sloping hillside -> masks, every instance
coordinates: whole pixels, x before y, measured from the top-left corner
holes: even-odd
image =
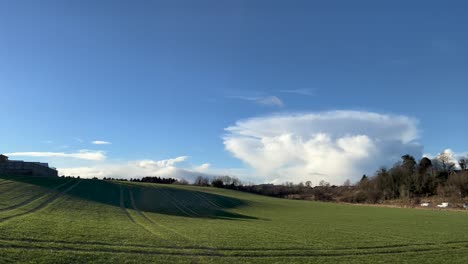
[[[250,262],[261,263],[308,263],[365,262],[406,260],[421,263],[437,263],[449,261],[463,263],[468,262],[468,213],[456,212],[368,207],[278,199],[221,189],[202,187],[113,182],[95,180],[56,178],[0,177],[0,263],[32,262],[53,263],[113,262],[118,263],[172,262],[183,263],[201,262],[224,263]]]

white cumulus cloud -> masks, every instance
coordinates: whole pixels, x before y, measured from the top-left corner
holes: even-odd
[[[106,159],[106,154],[102,151],[81,150],[79,151],[74,153],[56,152],[20,152],[6,153],[5,155],[13,157],[52,157],[69,158],[85,160],[96,161],[101,161]]]
[[[446,149],[440,153],[436,155],[427,153],[422,156],[432,159],[436,159],[442,155],[442,154],[449,158],[449,162],[450,162],[454,164],[456,169],[460,169],[460,167],[458,161],[461,159],[468,159],[468,152],[455,152],[454,150],[450,149]]]
[[[292,181],[297,182],[310,180],[317,184],[321,179],[334,184],[341,184],[347,179],[356,181],[365,173],[372,173],[383,165],[391,165],[399,159],[403,154],[411,154],[419,158],[422,153],[422,146],[414,142],[418,137],[417,120],[408,117],[359,111],[331,111],[325,112],[277,115],[253,118],[239,121],[234,125],[226,128],[227,133],[224,138],[225,148],[235,156],[253,168],[260,181],[280,183],[286,181]]]

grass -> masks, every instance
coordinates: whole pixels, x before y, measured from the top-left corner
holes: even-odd
[[[468,263],[468,214],[463,212],[371,207],[279,199],[228,190],[202,187],[113,182],[94,180],[54,178],[12,177],[2,176],[0,180],[0,263],[173,263],[386,263],[390,262],[427,263]]]

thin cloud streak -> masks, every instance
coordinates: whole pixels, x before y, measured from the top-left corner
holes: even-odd
[[[300,95],[309,96],[314,96],[315,94],[315,90],[313,89],[287,89],[283,90],[280,90],[281,93],[287,93]]]
[[[80,150],[80,151],[75,153],[55,152],[18,152],[6,153],[5,155],[12,157],[51,157],[68,158],[85,160],[94,161],[101,161],[106,159],[107,158],[105,152],[101,151]]]
[[[230,96],[229,98],[242,100],[254,102],[261,105],[270,106],[283,107],[284,105],[283,101],[278,97],[276,96],[255,96],[251,97],[245,96]]]
[[[112,144],[111,142],[99,140],[94,140],[96,141],[92,141],[92,144],[99,145],[107,145]]]

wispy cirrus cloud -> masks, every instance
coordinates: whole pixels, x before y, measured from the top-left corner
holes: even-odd
[[[5,155],[12,157],[51,157],[68,158],[84,160],[95,161],[101,161],[106,159],[106,152],[102,151],[80,150],[80,151],[72,153],[58,152],[18,152],[6,153]]]
[[[81,138],[77,137],[73,137],[73,140],[79,143],[83,143],[85,141]]]
[[[288,89],[280,90],[281,93],[287,93],[300,95],[307,96],[314,96],[315,94],[315,90],[313,89],[308,89],[305,88],[301,89]]]
[[[111,142],[107,141],[100,140],[96,140],[91,142],[93,143],[91,144],[100,145],[107,145],[112,144]]]
[[[283,107],[284,105],[283,101],[279,98],[279,97],[270,95],[268,96],[230,96],[229,98],[242,100],[254,102],[261,105],[270,106]]]

